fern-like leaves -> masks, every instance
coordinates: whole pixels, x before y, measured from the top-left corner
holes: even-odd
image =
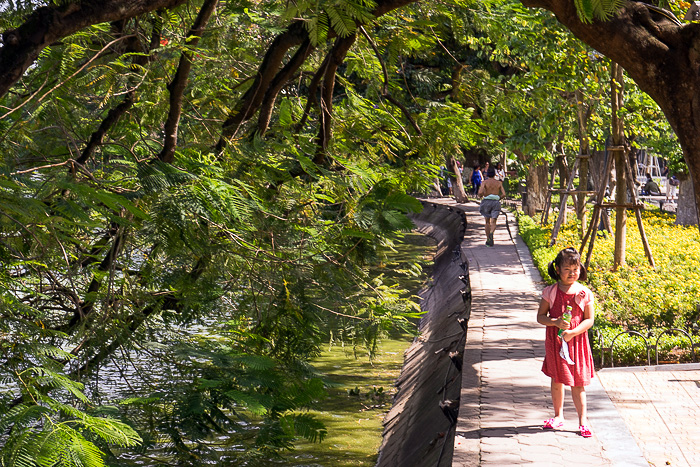
[[[93,416],[78,407],[67,404],[50,395],[56,390],[61,397],[67,393],[88,405],[89,401],[82,391],[82,385],[72,381],[57,372],[43,368],[34,367],[26,370],[22,375],[23,393],[32,395],[19,404],[0,414],[0,432],[5,433],[4,443],[0,448],[0,463],[5,467],[104,467],[103,453],[93,441],[121,447],[135,446],[141,443],[141,438],[130,426],[118,420]]]
[[[626,0],[575,0],[575,4],[578,12],[579,17],[582,22],[590,23],[595,19],[605,21],[610,19],[626,4]]]

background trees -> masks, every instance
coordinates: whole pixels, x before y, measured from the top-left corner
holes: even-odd
[[[696,45],[700,26],[696,23],[683,24],[674,15],[655,6],[637,2],[629,2],[618,10],[616,5],[612,10],[615,14],[607,14],[605,20],[594,18],[593,9],[577,10],[575,3],[564,0],[523,0],[524,5],[548,9],[578,38],[621,65],[643,91],[647,93],[661,108],[680,142],[692,181],[700,180],[700,159],[696,135],[698,126],[695,116],[698,103],[696,89],[698,81]],[[684,2],[669,2],[669,6],[682,17],[687,6]],[[700,204],[700,194],[695,190],[696,209]],[[581,2],[590,6],[591,2]]]

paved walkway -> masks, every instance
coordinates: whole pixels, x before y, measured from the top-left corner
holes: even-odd
[[[646,460],[653,466],[700,466],[700,364],[683,364],[681,365],[664,365],[649,367],[607,368],[598,372],[599,379],[617,408],[620,415],[639,445]]]
[[[456,206],[466,212],[468,223],[462,250],[469,260],[473,302],[464,360],[461,400],[452,467],[534,465],[548,466],[569,465],[606,466],[696,466],[700,465],[700,365],[673,366],[674,371],[656,371],[663,367],[602,370],[587,389],[589,422],[594,436],[588,439],[579,437],[577,417],[567,388],[564,413],[567,420],[562,430],[541,430],[543,420],[552,416],[549,380],[541,371],[544,348],[544,328],[536,322],[536,313],[544,283],[533,265],[527,248],[518,236],[514,218],[510,215],[507,229],[504,215],[499,218],[493,249],[485,246],[484,222],[475,202]],[[455,205],[454,201],[442,200],[445,204]]]

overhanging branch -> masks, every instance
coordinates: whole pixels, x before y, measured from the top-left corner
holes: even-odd
[[[170,93],[168,117],[164,129],[165,134],[163,147],[158,157],[162,162],[173,163],[177,143],[179,123],[182,111],[183,97],[191,69],[192,63],[192,52],[184,50],[181,55],[177,71],[173,79],[167,87]],[[193,25],[186,37],[185,46],[194,49],[197,45],[208,21],[218,4],[218,0],[205,0]]]
[[[382,89],[382,97],[388,100],[400,109],[406,118],[411,124],[418,135],[422,137],[422,131],[415,121],[406,107],[388,92],[388,74],[386,66],[377,47],[364,28],[365,27],[359,27],[359,29],[373,49],[377,58],[381,65],[384,79]]]
[[[80,2],[68,2],[64,4],[38,8],[18,28],[6,31],[2,34],[2,47],[0,47],[0,97],[4,96],[13,84],[17,82],[47,46],[76,32],[95,24],[115,21],[136,16],[163,8],[173,8],[182,4],[187,0],[148,0],[144,1],[130,0],[84,0]]]

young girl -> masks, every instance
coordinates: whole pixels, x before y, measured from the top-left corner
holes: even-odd
[[[577,282],[579,278],[585,281],[587,274],[580,261],[580,254],[573,248],[566,248],[558,253],[554,261],[548,265],[548,274],[558,282],[547,287],[543,291],[537,317],[538,323],[547,326],[545,342],[546,353],[542,368],[543,372],[551,378],[551,393],[555,416],[545,421],[543,429],[557,429],[563,426],[564,385],[570,386],[574,405],[578,414],[580,435],[584,437],[592,437],[587,418],[585,387],[594,375],[594,366],[587,332],[594,323],[594,297],[590,290]],[[562,340],[568,343],[569,355],[574,364],[569,364],[561,354]],[[571,306],[571,319],[569,324],[562,317],[567,306]],[[560,338],[558,335],[559,329],[563,330]]]

